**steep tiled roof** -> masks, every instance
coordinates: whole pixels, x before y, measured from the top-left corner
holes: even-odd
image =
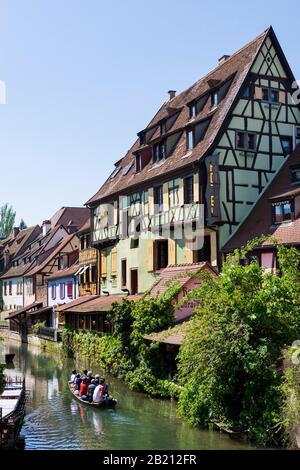
[[[193,162],[198,161],[206,155],[216,138],[226,117],[229,112],[259,50],[268,34],[273,29],[268,29],[244,47],[232,55],[220,65],[189,88],[162,105],[158,112],[146,128],[148,129],[176,111],[180,111],[179,116],[170,130],[171,134],[177,129],[184,130],[191,122],[187,104],[212,90],[216,86],[231,78],[232,80],[229,90],[224,98],[214,110],[211,109],[209,100],[193,122],[210,118],[210,123],[204,138],[188,154],[186,148],[186,136],[184,131],[173,153],[160,164],[148,163],[141,172],[136,173],[134,163],[127,173],[123,175],[123,169],[135,161],[134,153],[140,149],[140,142],[138,138],[124,158],[117,163],[117,167],[121,169],[113,178],[108,178],[100,189],[86,204],[92,205],[102,199],[108,198],[112,195],[120,194],[127,189],[154,179],[162,174],[171,173],[180,168],[188,166]]]
[[[164,293],[172,282],[178,282],[182,288],[189,280],[190,280],[192,276],[203,270],[206,270],[214,274],[218,274],[210,264],[206,262],[202,262],[200,263],[196,263],[176,265],[170,265],[162,271],[157,281],[151,289],[149,294],[154,297],[155,297]]]
[[[72,266],[62,270],[60,270],[51,275],[47,277],[47,281],[52,280],[58,279],[66,277],[72,276],[78,271],[79,267],[79,265],[77,264],[72,265]]]
[[[225,252],[229,252],[236,248],[243,246],[251,239],[264,235],[268,235],[276,237],[280,243],[289,244],[300,244],[300,214],[296,214],[296,219],[290,222],[283,223],[276,225],[272,225],[271,214],[271,201],[280,198],[293,198],[299,194],[299,188],[291,183],[291,174],[290,165],[300,164],[300,143],[291,155],[287,159],[274,178],[253,207],[249,215],[239,227],[233,236],[229,240],[221,250]],[[262,246],[268,246],[271,242],[265,241]]]
[[[75,236],[75,234],[71,234],[66,236],[56,245],[54,249],[49,250],[49,256],[46,256],[44,260],[39,264],[38,264],[25,275],[26,277],[30,277],[42,271],[47,266],[49,262],[55,258],[67,245]]]
[[[90,213],[88,209],[84,207],[62,207],[52,216],[51,221],[52,228],[53,228],[59,225],[63,225],[67,229],[68,225],[71,223],[79,228],[89,219]]]

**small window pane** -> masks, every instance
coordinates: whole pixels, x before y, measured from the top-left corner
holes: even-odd
[[[245,148],[245,136],[243,132],[238,132],[237,135],[237,147],[239,148],[243,148],[241,149]]]
[[[271,90],[271,102],[278,102],[278,91],[274,90]]]
[[[262,99],[265,101],[269,101],[269,90],[267,88],[263,88],[262,91]]]
[[[189,150],[193,148],[193,131],[191,130],[189,130],[187,134],[187,147]]]
[[[255,134],[249,133],[248,134],[248,147],[250,150],[254,150],[255,148]]]

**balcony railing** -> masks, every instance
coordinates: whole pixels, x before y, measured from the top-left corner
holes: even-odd
[[[38,336],[41,338],[43,338],[57,342],[61,341],[61,336],[60,331],[55,328],[51,327],[39,327],[37,332],[37,336]]]
[[[126,237],[134,233],[137,225],[140,224],[140,231],[150,231],[161,227],[179,223],[188,222],[199,220],[202,214],[200,209],[201,205],[196,202],[195,203],[178,206],[169,209],[169,210],[150,215],[146,214],[139,216],[132,216],[128,215],[127,222],[127,229],[125,232],[124,223],[122,229],[122,233],[119,225],[107,227],[94,231],[93,238],[94,242],[103,241],[120,237]]]

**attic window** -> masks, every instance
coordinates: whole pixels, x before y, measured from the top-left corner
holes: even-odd
[[[154,145],[153,150],[153,161],[156,162],[163,160],[165,157],[166,152],[165,151],[165,142],[163,141],[164,142],[160,142]]]
[[[216,107],[218,104],[218,92],[216,91],[212,93],[211,98],[211,104],[212,108]]]
[[[292,216],[293,210],[292,203],[291,199],[286,201],[282,201],[278,202],[272,204],[272,221],[274,224],[278,224],[284,222],[290,221],[292,220]]]
[[[121,168],[120,167],[116,167],[114,171],[112,173],[110,177],[111,179],[115,177],[117,175]]]
[[[136,171],[137,173],[141,171],[141,156],[142,155],[138,154],[136,156]]]
[[[194,103],[190,105],[190,118],[196,117],[197,112],[196,109],[196,103]]]
[[[132,167],[133,166],[133,162],[131,162],[123,168],[123,173],[122,171],[123,176],[126,176]]]
[[[210,122],[210,119],[207,120],[199,122],[192,128],[187,130],[187,149],[190,150],[193,148],[204,138],[205,134]]]

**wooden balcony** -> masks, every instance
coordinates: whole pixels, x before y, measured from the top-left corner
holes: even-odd
[[[97,264],[98,258],[98,251],[96,248],[92,248],[92,247],[80,251],[79,254],[79,264],[80,266],[92,264]]]

